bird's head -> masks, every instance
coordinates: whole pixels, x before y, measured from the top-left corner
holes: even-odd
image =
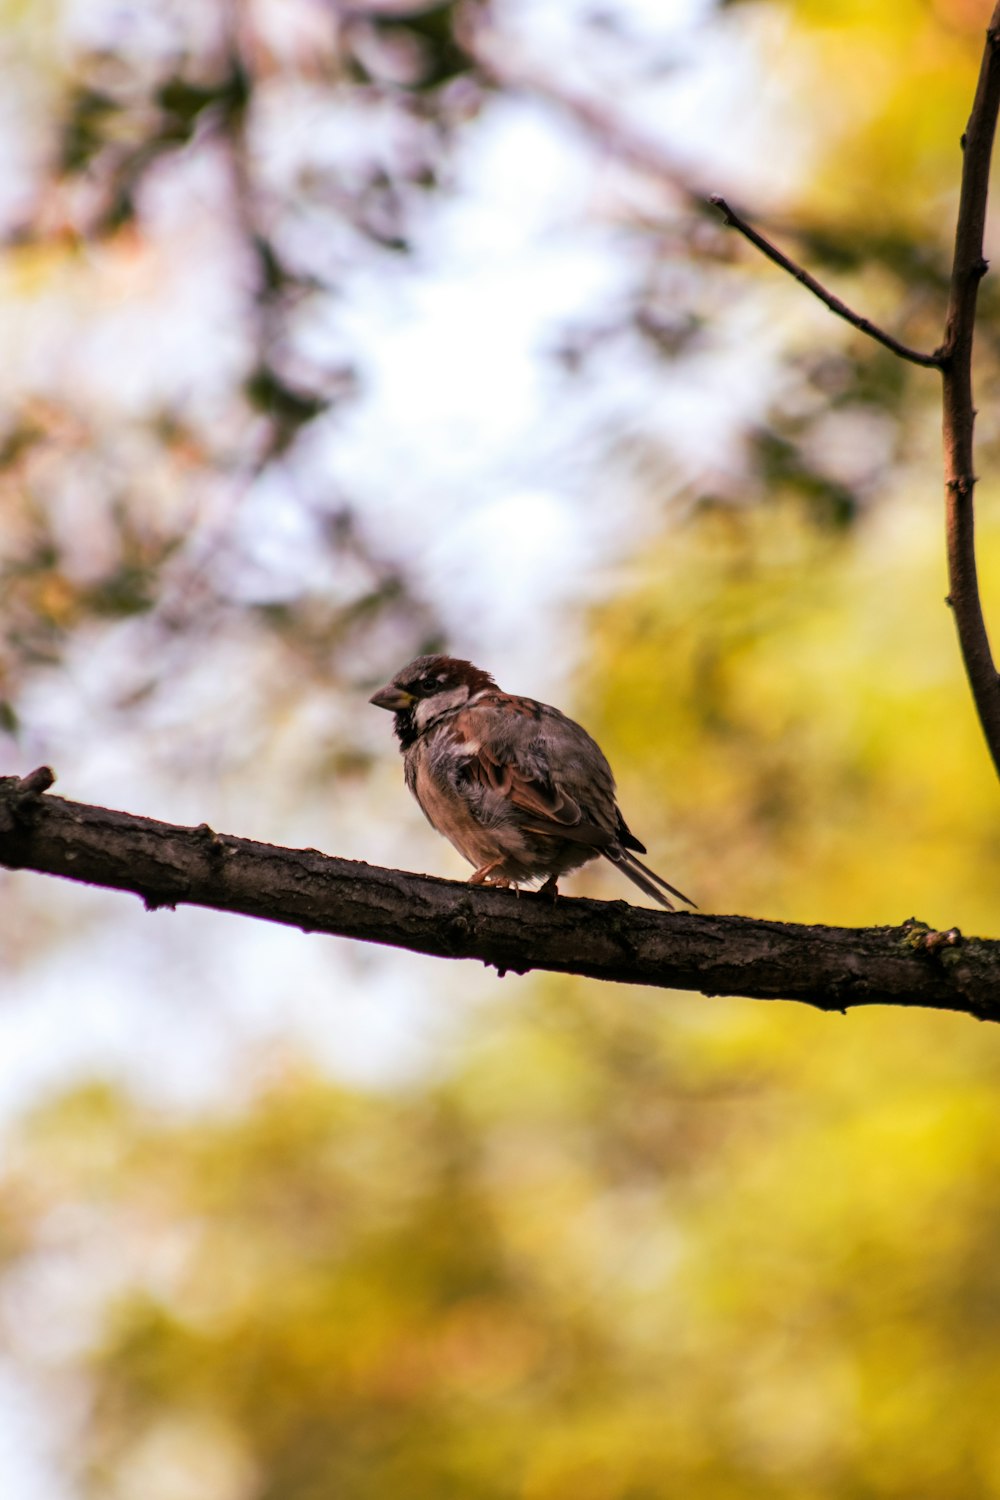
[[[374,705],[393,712],[395,732],[403,750],[407,749],[431,723],[445,713],[462,705],[477,693],[496,686],[493,677],[470,662],[441,655],[429,655],[416,658],[404,667],[368,700]]]

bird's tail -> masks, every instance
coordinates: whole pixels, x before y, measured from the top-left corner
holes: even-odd
[[[633,853],[619,845],[602,851],[633,883],[667,909],[675,910],[674,903],[667,898],[666,892],[695,909],[697,904],[640,861]]]

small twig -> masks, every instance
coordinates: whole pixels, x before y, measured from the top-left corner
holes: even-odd
[[[954,927],[944,931],[933,930],[923,934],[921,942],[923,949],[929,952],[936,952],[945,947],[959,947],[962,942],[962,935],[959,929]]]
[[[809,290],[835,314],[903,359],[925,368],[941,368],[943,357],[940,351],[929,354],[916,350],[904,344],[866,318],[856,313],[827,289],[807,271],[796,263],[732,209],[722,195],[710,195],[708,201],[720,210],[726,224],[736,229],[767,257]]]
[[[1000,686],[984,621],[978,581],[974,531],[974,405],[972,379],[973,341],[979,285],[987,269],[983,248],[991,157],[1000,101],[1000,2],[991,17],[975,98],[962,144],[964,157],[947,323],[942,355],[946,522],[949,594],[965,668],[982,728],[996,768],[1000,774]]]
[[[16,795],[19,802],[33,799],[41,795],[53,785],[56,779],[53,771],[47,766],[41,766],[36,769],[20,780]]]
[[[990,168],[1000,100],[1000,4],[997,0],[989,25],[977,88],[962,145],[964,157],[945,339],[933,355],[924,355],[905,346],[866,319],[861,318],[736,214],[718,194],[708,200],[722,212],[725,221],[816,295],[830,310],[904,359],[942,372],[947,554],[950,587],[947,602],[954,615],[963,661],[987,746],[1000,775],[1000,682],[985,625],[979,588],[974,531],[974,405],[972,379],[973,344],[979,285],[988,268],[983,252]]]
[[[25,816],[26,810],[42,796],[55,782],[55,775],[49,767],[41,766],[22,778],[0,778],[5,790],[5,795],[0,803],[0,833],[10,832]]]
[[[677,193],[696,209],[703,201],[703,193],[686,169],[684,163],[658,143],[639,132],[615,110],[606,108],[597,100],[565,86],[547,74],[521,65],[513,69],[502,58],[498,49],[490,47],[486,30],[472,37],[470,47],[480,71],[487,80],[509,93],[520,92],[540,98],[560,111],[598,144],[601,150],[640,173]]]

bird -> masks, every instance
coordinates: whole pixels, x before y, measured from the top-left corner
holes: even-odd
[[[647,850],[629,829],[616,802],[615,779],[603,752],[583,727],[551,705],[502,691],[492,676],[469,661],[433,653],[410,661],[368,700],[372,705],[394,713],[394,731],[404,760],[405,781],[431,825],[475,868],[469,884],[519,888],[522,883],[542,879],[541,893],[556,897],[559,878],[602,856],[644,892],[669,910],[676,910],[670,896],[692,907],[696,904],[637,858]]]

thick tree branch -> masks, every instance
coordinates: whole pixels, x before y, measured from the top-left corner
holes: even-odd
[[[936,368],[941,367],[942,357],[940,351],[927,354],[907,346],[866,318],[855,312],[826,288],[806,270],[788,256],[732,209],[722,196],[713,193],[707,200],[721,211],[726,224],[736,229],[768,258],[791,275],[809,290],[835,314],[903,359],[923,367]]]
[[[975,553],[973,432],[975,416],[972,381],[973,340],[979,284],[987,269],[983,248],[990,168],[1000,97],[1000,2],[991,16],[977,89],[963,143],[964,157],[949,305],[942,354],[947,553],[951,602],[964,663],[984,735],[996,768],[1000,775],[1000,687],[982,612]]]
[[[0,863],[139,894],[149,908],[192,904],[443,957],[477,959],[504,972],[542,969],[613,981],[765,999],[796,999],[828,1011],[878,1003],[958,1011],[983,1019],[1000,1020],[1000,941],[965,940],[957,931],[935,932],[913,919],[899,927],[852,929],[788,924],[735,917],[653,911],[617,902],[549,898],[461,884],[217,834],[206,826],[187,828],[43,795],[52,775],[41,771],[22,780],[0,777]]]

